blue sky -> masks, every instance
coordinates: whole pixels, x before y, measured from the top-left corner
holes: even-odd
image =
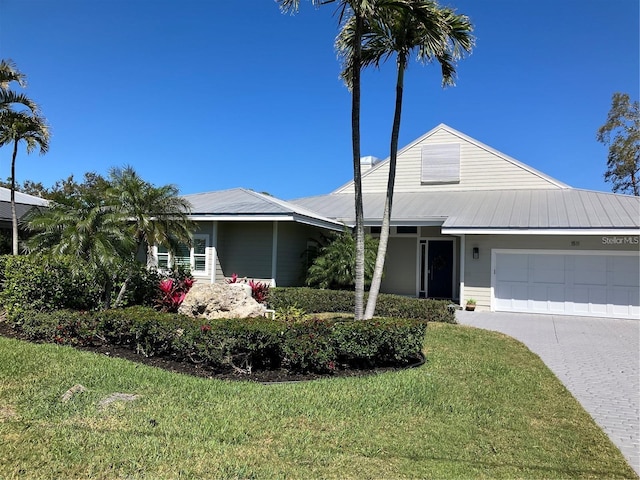
[[[297,15],[282,14],[273,0],[0,0],[0,58],[11,58],[28,78],[27,94],[39,103],[52,128],[50,151],[46,156],[18,152],[17,181],[29,179],[50,186],[57,180],[90,171],[106,174],[111,166],[131,165],[146,179],[157,185],[174,183],[184,194],[239,187],[267,192],[285,200],[329,192],[352,179],[350,112],[350,95],[338,78],[340,67],[333,45],[338,26],[333,5],[315,8],[304,0]],[[605,122],[613,92],[621,91],[639,99],[639,0],[442,0],[441,5],[449,5],[471,18],[477,40],[473,54],[459,62],[457,86],[441,89],[438,66],[412,63],[407,73],[400,145],[404,146],[442,122],[518,160],[577,188],[611,191],[603,179],[607,148],[595,141],[596,130]],[[394,97],[395,65],[392,60],[379,70],[367,71],[363,77],[362,154],[387,158]],[[9,177],[11,148],[0,148],[0,178]]]

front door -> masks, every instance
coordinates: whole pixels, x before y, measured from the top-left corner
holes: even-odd
[[[419,296],[424,297],[440,299],[453,299],[453,259],[454,261],[453,249],[454,245],[452,240],[420,240],[420,289]]]

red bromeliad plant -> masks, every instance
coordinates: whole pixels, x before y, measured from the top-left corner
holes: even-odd
[[[256,282],[252,280],[247,283],[252,288],[252,295],[255,300],[259,303],[265,303],[267,299],[269,289],[269,285],[265,283],[260,282]]]
[[[186,295],[195,281],[191,276],[186,276],[178,280],[171,278],[167,278],[160,281],[159,285],[160,293],[160,297],[157,301],[157,305],[161,311],[173,313],[177,312],[179,307],[185,299]]]
[[[265,303],[267,299],[270,286],[266,283],[261,282],[257,282],[254,280],[247,281],[246,277],[245,279],[240,279],[236,273],[233,273],[231,277],[225,281],[229,284],[241,283],[245,283],[249,285],[251,289],[252,293],[252,297],[259,303]]]

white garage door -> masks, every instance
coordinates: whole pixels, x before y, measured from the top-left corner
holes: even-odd
[[[535,252],[503,251],[495,250],[493,254],[493,310],[503,311],[558,314],[582,316],[597,316],[640,319],[640,257],[636,254],[610,254],[606,252],[570,252]]]

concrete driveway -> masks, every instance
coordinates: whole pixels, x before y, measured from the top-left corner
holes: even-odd
[[[618,319],[490,312],[479,312],[457,311],[456,318],[460,324],[501,332],[522,342],[533,352],[537,354],[564,384],[621,451],[635,471],[640,475],[640,321]]]

